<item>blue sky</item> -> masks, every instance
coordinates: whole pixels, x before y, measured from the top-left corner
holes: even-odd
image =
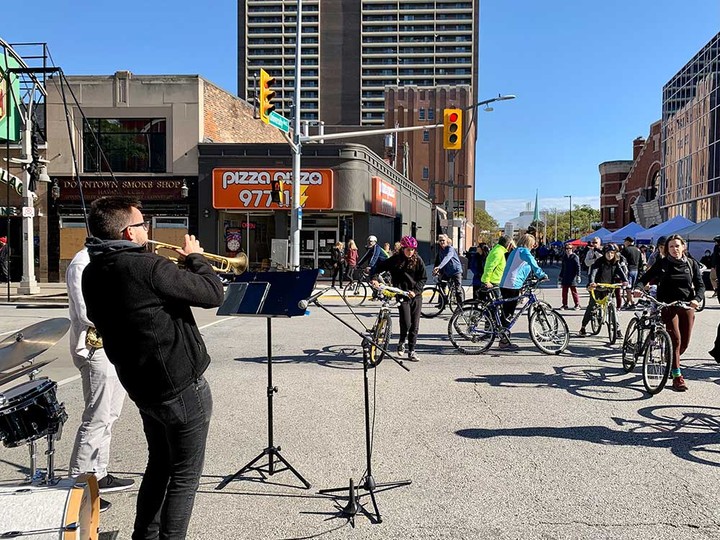
[[[541,208],[568,206],[564,195],[573,194],[573,203],[599,205],[599,162],[632,158],[632,139],[647,135],[650,124],[661,117],[661,88],[720,28],[720,0],[481,0],[479,100],[502,94],[516,94],[518,99],[494,104],[494,113],[479,112],[476,197],[488,200],[488,209],[501,224],[513,217],[539,192]],[[47,42],[54,60],[68,74],[111,74],[120,69],[140,74],[199,74],[233,93],[237,86],[237,9],[235,0],[212,0],[208,2],[127,0],[121,3],[81,0],[34,0],[30,19],[24,1],[4,4],[1,37],[10,43],[34,41]]]

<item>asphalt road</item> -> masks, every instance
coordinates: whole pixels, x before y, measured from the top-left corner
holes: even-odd
[[[717,396],[720,367],[707,355],[720,317],[720,305],[708,298],[708,308],[697,316],[694,337],[682,363],[689,390],[679,394],[667,389],[652,398],[645,393],[639,371],[623,374],[618,346],[609,348],[603,338],[572,338],[569,350],[561,356],[546,356],[535,350],[523,323],[515,334],[520,351],[504,355],[496,348],[482,356],[459,356],[446,339],[447,315],[421,322],[420,361],[405,371],[386,358],[370,375],[374,427],[372,469],[377,483],[410,478],[412,485],[377,492],[376,500],[384,521],[380,524],[360,513],[353,527],[337,512],[347,501],[317,493],[319,489],[347,485],[351,477],[357,481],[365,471],[363,375],[358,337],[317,307],[306,317],[272,320],[274,384],[280,388],[274,399],[274,437],[283,455],[313,486],[307,490],[289,470],[263,481],[253,472],[217,491],[221,479],[241,468],[267,446],[266,319],[216,317],[212,311],[197,311],[197,318],[213,360],[207,373],[214,395],[214,411],[204,472],[191,523],[189,539],[379,538],[383,539],[572,538],[720,538],[720,404]],[[55,458],[60,474],[64,474],[82,409],[80,382],[69,358],[67,336],[37,359],[55,359],[40,373],[59,382],[58,395],[69,415]],[[114,430],[111,473],[140,480],[147,456],[137,409],[129,400]],[[130,538],[137,489],[106,495],[114,506],[100,518],[101,538]],[[68,315],[66,309],[19,309],[0,305],[0,339],[37,321]],[[19,483],[29,467],[25,448],[0,448],[0,480],[13,485]],[[376,307],[360,308],[357,320],[336,298],[328,299],[330,309],[354,326],[370,325]],[[578,331],[582,312],[563,312],[572,331]],[[547,288],[543,296],[555,306],[559,305],[559,289]],[[10,510],[0,503],[1,523],[13,522]],[[372,512],[370,500],[363,496],[364,507]],[[631,315],[621,312],[623,328]]]

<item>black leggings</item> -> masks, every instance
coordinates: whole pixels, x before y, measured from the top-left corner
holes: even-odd
[[[520,289],[501,288],[500,290],[503,300],[507,300],[516,299],[513,301],[507,301],[502,304],[502,310],[501,319],[503,326],[507,328],[508,324],[512,319],[516,307],[518,302],[518,298],[520,294]]]
[[[411,351],[415,349],[419,327],[419,323],[422,305],[422,296],[418,295],[411,299],[405,299],[398,304],[400,327],[400,343],[407,341],[407,348]]]

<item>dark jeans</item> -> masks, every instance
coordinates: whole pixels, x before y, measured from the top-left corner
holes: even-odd
[[[334,263],[332,271],[332,282],[331,286],[335,288],[335,283],[336,279],[339,279],[339,285],[342,289],[343,285],[344,273],[344,265],[338,263]]]
[[[404,300],[398,304],[399,311],[400,333],[400,342],[405,342],[407,337],[407,346],[410,351],[414,350],[418,335],[422,304],[422,295],[418,295],[411,299]]]
[[[457,305],[461,305],[463,301],[462,290],[462,275],[463,274],[459,273],[454,275],[449,276],[445,276],[445,278],[448,282],[448,284],[455,284],[455,292]],[[449,288],[448,292],[450,295],[451,291]]]
[[[132,540],[158,539],[163,540],[178,540],[185,539],[203,466],[209,425],[212,409],[212,395],[207,381],[202,376],[172,400],[156,405],[139,407],[148,446],[148,463],[138,492],[137,511]]]
[[[520,294],[520,289],[501,288],[500,290],[502,298],[505,300],[512,300],[502,303],[501,321],[504,327],[507,328],[514,314],[514,312],[518,302],[518,298]],[[513,302],[512,299],[516,299]]]

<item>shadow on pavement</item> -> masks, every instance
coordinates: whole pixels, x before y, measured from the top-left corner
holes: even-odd
[[[639,446],[668,449],[676,456],[692,462],[716,467],[720,465],[720,440],[717,435],[720,430],[720,408],[699,406],[670,405],[649,407],[638,410],[641,419],[611,418],[617,425],[627,429],[612,429],[606,426],[534,427],[499,429],[469,428],[456,431],[458,436],[475,439],[488,439],[494,437],[546,437],[571,440],[578,440],[604,445]]]

